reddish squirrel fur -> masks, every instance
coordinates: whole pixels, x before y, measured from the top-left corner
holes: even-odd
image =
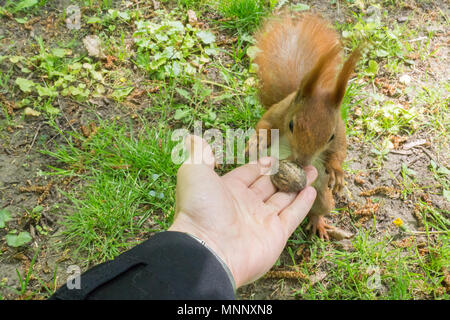
[[[268,129],[267,134],[261,132],[250,140],[248,148],[256,147],[265,148],[261,140],[263,133],[270,146],[270,129],[279,129],[279,137],[287,136],[292,154],[289,159],[295,161],[302,166],[314,164],[318,170],[319,175],[314,185],[317,191],[317,198],[309,214],[310,227],[312,227],[312,235],[318,232],[320,237],[328,239],[327,229],[332,228],[325,223],[323,216],[329,214],[334,205],[332,190],[337,193],[341,193],[344,183],[344,175],[342,164],[346,156],[346,146],[345,127],[340,115],[340,106],[345,93],[347,83],[360,56],[359,50],[355,50],[342,66],[342,46],[337,32],[323,19],[317,16],[304,14],[293,18],[285,14],[281,17],[270,19],[256,36],[258,51],[254,61],[258,66],[258,74],[260,81],[260,100],[267,110],[256,126],[256,133],[261,129]]]

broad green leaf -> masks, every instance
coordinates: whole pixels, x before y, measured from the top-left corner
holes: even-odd
[[[417,175],[416,171],[413,170],[407,167],[407,165],[403,163],[402,166],[402,171],[409,176],[413,176]]]
[[[205,53],[208,55],[217,55],[219,52],[218,48],[205,48]]]
[[[377,62],[373,60],[370,60],[368,64],[368,68],[367,70],[370,74],[375,76],[377,74],[378,70],[379,67]]]
[[[10,57],[9,58],[10,62],[14,64],[18,63],[20,61],[24,60],[25,58],[21,56],[12,56]]]
[[[212,32],[201,30],[196,33],[197,37],[198,37],[206,44],[210,44],[214,42],[215,40],[215,36]]]
[[[209,120],[211,121],[215,121],[217,119],[217,115],[214,111],[210,111],[208,114]]]
[[[257,46],[249,46],[247,49],[247,56],[248,56],[253,60],[256,56],[257,53],[261,51],[260,50]]]
[[[98,17],[94,16],[95,17],[90,17],[87,21],[86,23],[88,24],[101,23],[102,21],[102,19]]]
[[[444,189],[443,191],[443,195],[446,200],[446,201],[450,202],[450,190]]]
[[[82,64],[78,62],[68,65],[69,70],[80,70],[82,68]]]
[[[35,83],[33,81],[23,78],[19,78],[21,77],[17,78],[15,82],[23,92],[31,92],[33,87],[35,86]]]
[[[9,213],[6,209],[2,209],[1,211],[0,209],[0,228],[4,228],[5,227],[5,223],[11,220],[11,217]]]
[[[131,17],[130,16],[128,12],[120,12],[122,11],[118,12],[119,17],[122,18],[122,19],[127,21],[130,20]]]
[[[291,6],[292,10],[297,11],[305,11],[310,9],[310,6],[306,4],[301,3],[294,5],[292,7]]]
[[[450,175],[450,170],[445,167],[439,167],[437,171],[439,173],[446,175]]]
[[[187,117],[188,116],[190,112],[189,109],[177,109],[174,115],[174,119],[176,120],[180,120]]]
[[[15,18],[16,21],[21,24],[25,24],[28,20],[24,18]]]
[[[134,89],[134,87],[130,87],[128,88],[118,89],[113,92],[111,96],[116,100],[121,100],[128,96]]]
[[[389,54],[390,53],[385,50],[381,49],[377,49],[375,52],[378,57],[385,57],[389,55]]]
[[[186,99],[190,101],[191,100],[191,96],[189,92],[183,89],[179,88],[175,88],[176,91],[182,96]]]
[[[19,247],[25,244],[30,242],[32,239],[32,238],[28,232],[24,231],[22,233],[21,231],[18,235],[10,234],[6,235],[6,241],[9,246],[14,247]]]
[[[38,0],[22,0],[15,6],[14,10],[15,12],[35,6],[38,2]]]
[[[49,104],[46,104],[43,108],[46,113],[52,115],[58,115],[60,112],[61,111],[57,108],[56,108]]]
[[[69,50],[61,48],[55,48],[52,50],[52,54],[57,57],[60,58],[62,58],[66,56],[69,52]]]
[[[39,95],[39,96],[43,97],[42,96],[54,97],[58,96],[58,92],[52,87],[42,87],[44,86],[37,85],[36,88]]]

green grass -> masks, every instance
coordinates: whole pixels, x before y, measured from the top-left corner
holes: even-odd
[[[354,248],[351,252],[337,248],[328,242],[323,242],[318,239],[312,242],[303,240],[303,236],[293,236],[288,244],[292,251],[296,251],[299,245],[306,244],[310,254],[309,260],[299,264],[295,267],[309,278],[320,272],[325,272],[325,279],[315,284],[308,280],[299,282],[297,287],[301,287],[291,294],[297,298],[316,300],[355,299],[374,300],[378,299],[399,300],[423,298],[430,299],[449,299],[450,297],[442,288],[442,284],[444,268],[448,268],[450,264],[450,255],[449,234],[442,234],[429,240],[426,248],[431,254],[422,256],[415,241],[407,248],[398,248],[393,245],[394,236],[386,234],[380,237],[373,229],[367,230],[361,229],[351,241]]]
[[[263,18],[269,14],[275,5],[275,1],[269,1],[269,5],[266,0],[225,0],[218,3],[218,10],[226,19],[220,21],[221,26],[237,34],[250,33],[260,26]]]
[[[52,278],[51,283],[46,283],[42,280],[38,274],[35,269],[37,259],[40,252],[40,247],[34,251],[33,256],[28,266],[23,275],[16,268],[16,272],[19,282],[18,288],[8,286],[2,282],[5,279],[0,279],[0,289],[4,287],[24,300],[29,300],[38,297],[43,298],[47,298],[52,295],[55,290],[56,284],[57,279],[56,274],[57,269],[55,268]],[[43,290],[44,291],[32,289],[32,282],[38,282]],[[0,294],[0,300],[3,300],[3,298]],[[52,288],[47,287],[51,284]]]
[[[10,13],[12,14],[33,12],[40,7],[44,6],[48,1],[49,0],[21,0],[17,1],[7,0],[4,4],[2,8],[0,5],[0,16],[6,13],[5,12],[5,11]]]
[[[164,230],[169,226],[172,220],[177,167],[171,162],[171,150],[175,143],[170,140],[170,132],[163,127],[147,128],[137,131],[130,127],[109,123],[101,123],[99,131],[89,140],[73,133],[66,137],[67,145],[61,147],[55,152],[46,151],[45,154],[56,158],[64,168],[55,168],[53,174],[76,178],[82,180],[78,188],[65,194],[72,202],[69,216],[64,217],[66,244],[75,246],[77,252],[88,257],[89,261],[100,261],[111,259],[124,250],[132,246],[155,230]],[[75,140],[81,142],[83,147],[78,149],[74,144]]]

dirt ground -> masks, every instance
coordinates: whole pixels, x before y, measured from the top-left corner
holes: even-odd
[[[63,228],[59,222],[66,213],[61,209],[66,201],[60,190],[67,190],[77,183],[76,179],[65,185],[64,179],[39,174],[58,164],[39,150],[54,148],[54,144],[64,144],[62,136],[46,123],[43,118],[30,119],[19,116],[21,111],[15,111],[14,123],[7,125],[5,130],[0,130],[0,209],[6,209],[15,217],[22,217],[8,225],[8,230],[16,229],[28,231],[34,240],[25,248],[14,249],[8,246],[5,241],[0,240],[0,279],[3,285],[0,289],[0,294],[6,299],[44,298],[46,294],[43,284],[51,288],[56,274],[56,285],[60,286],[68,278],[67,266],[80,262],[73,260],[69,249],[58,246],[61,241],[58,235]],[[450,211],[450,205],[441,195],[428,167],[431,160],[448,167],[449,145],[425,129],[419,129],[414,135],[404,137],[403,146],[409,143],[418,144],[409,149],[399,148],[387,154],[383,170],[375,170],[375,159],[371,154],[372,145],[353,137],[349,137],[346,176],[346,186],[343,196],[335,199],[339,214],[333,214],[329,219],[332,224],[352,233],[358,232],[350,215],[345,213],[349,209],[375,212],[377,233],[382,237],[385,233],[397,233],[399,229],[391,222],[400,217],[411,231],[423,231],[423,227],[415,212],[415,203],[419,200],[429,202],[434,208]],[[440,47],[440,54],[418,63],[409,76],[418,84],[424,81],[423,72],[428,69],[428,86],[448,79],[449,51],[449,29],[441,26],[436,16],[438,8],[449,11],[446,1],[423,2],[407,1],[412,4],[388,15],[393,19],[411,15],[410,28],[417,28],[424,35],[430,27],[436,31],[431,46]],[[28,29],[6,17],[0,17],[0,55],[13,51],[26,53],[32,50],[28,43],[31,36],[40,34],[43,38],[60,37],[61,41],[70,37],[61,21],[61,15],[70,0],[59,0],[41,12],[40,19]],[[81,125],[98,116],[102,119],[113,119],[119,114],[123,115],[127,112],[110,101],[100,103],[95,110],[81,108],[61,98],[60,108],[63,114],[55,120],[63,130],[80,129]],[[239,290],[238,294],[240,299],[292,299],[292,294],[299,286],[299,280],[264,278]],[[413,192],[404,199],[401,195],[400,177],[401,167],[405,163],[416,172],[416,180],[420,186],[427,186],[427,192]],[[42,279],[42,283],[32,276],[33,284],[20,296],[4,287],[18,287],[19,281],[17,271],[24,275],[30,266],[35,248],[40,248],[33,271]],[[344,21],[349,15],[342,7],[338,9],[328,1],[310,1],[312,10],[321,13],[333,21]],[[35,230],[33,219],[27,212],[38,205],[44,206],[40,224],[47,226],[51,236],[43,236]],[[357,220],[356,226],[369,228],[373,221],[370,217]],[[281,258],[282,263],[290,259],[285,251]],[[0,239],[6,235],[7,229],[0,229]],[[6,119],[0,117],[0,124],[6,123]],[[407,96],[390,99],[408,99]],[[48,23],[54,23],[49,29]],[[372,202],[375,197],[379,202]],[[32,294],[36,291],[42,294]]]

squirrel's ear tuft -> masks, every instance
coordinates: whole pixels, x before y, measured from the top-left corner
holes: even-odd
[[[326,53],[321,56],[316,64],[312,70],[308,73],[306,75],[301,82],[299,89],[296,96],[295,101],[300,101],[302,98],[307,97],[312,95],[315,88],[319,79],[327,64],[332,61],[335,56],[338,55],[341,50],[340,44],[336,44]]]
[[[333,93],[333,104],[339,108],[345,93],[348,81],[355,67],[355,66],[361,55],[361,51],[360,48],[356,48],[344,64],[342,70],[341,70],[337,79],[336,86]]]

